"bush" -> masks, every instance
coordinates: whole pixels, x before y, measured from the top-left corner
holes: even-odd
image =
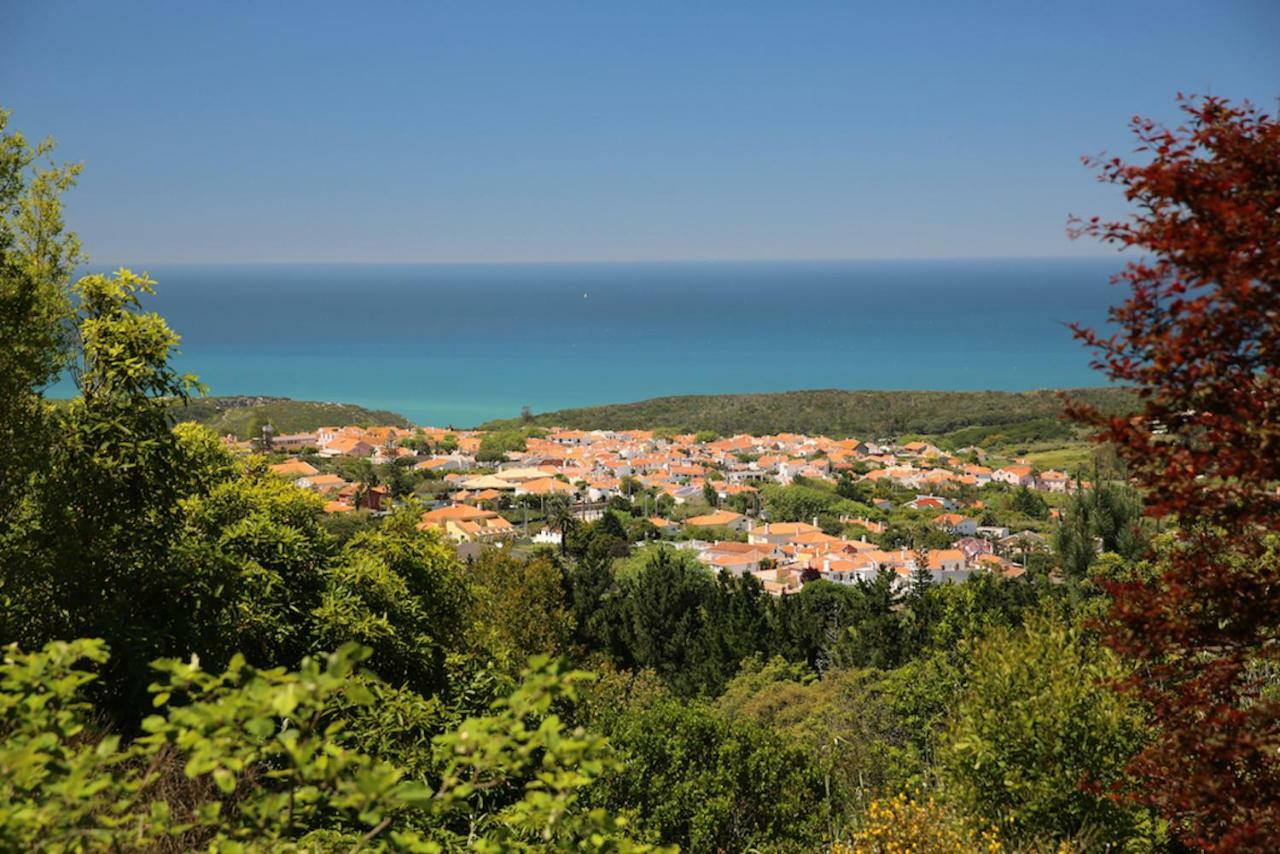
[[[502,430],[484,434],[475,459],[480,462],[499,462],[505,460],[507,452],[521,451],[525,449],[527,441],[527,432],[520,430]]]
[[[788,744],[767,729],[745,720],[728,721],[705,705],[664,698],[647,707],[633,708],[613,722],[608,735],[625,755],[625,763],[603,782],[604,801],[610,808],[634,810],[642,826],[654,832],[663,843],[675,843],[690,851],[814,851],[820,844],[826,828],[826,802],[821,775],[804,750]]]
[[[1135,705],[1110,685],[1125,673],[1115,655],[1060,618],[1035,613],[1019,631],[998,627],[974,648],[967,686],[953,710],[939,756],[947,798],[964,812],[993,824],[1011,844],[1024,845],[1035,841],[1086,838],[1097,844],[1122,844],[1148,837],[1154,832],[1145,813],[1112,800],[1106,793],[1124,781],[1124,763],[1143,742],[1143,718]]]
[[[441,778],[437,786],[406,780],[403,770],[349,746],[344,711],[376,702],[365,675],[355,669],[370,652],[352,643],[325,657],[305,659],[298,671],[254,669],[238,655],[220,676],[202,670],[197,659],[157,661],[154,705],[159,711],[143,721],[144,736],[129,742],[90,730],[93,709],[80,695],[97,674],[78,665],[84,661],[101,666],[109,658],[102,640],[50,643],[34,654],[7,647],[0,668],[0,812],[0,848],[7,850],[134,850],[170,846],[233,850],[302,851],[357,848],[367,844],[419,851],[455,850],[471,843],[492,850],[591,846],[618,851],[645,850],[622,835],[623,821],[579,806],[580,793],[604,774],[619,769],[618,760],[601,737],[567,728],[551,710],[553,704],[572,703],[588,674],[562,671],[547,659],[533,659],[518,688],[487,715],[466,719],[456,731],[434,738]],[[170,781],[156,769],[182,765]]]
[[[873,801],[869,806],[861,826],[847,841],[837,843],[832,848],[832,854],[887,854],[892,851],[907,854],[953,854],[959,852],[999,854],[1003,849],[996,834],[990,830],[978,830],[932,800],[916,801],[900,795],[893,798]]]

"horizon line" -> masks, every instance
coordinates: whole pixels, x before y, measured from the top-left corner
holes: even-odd
[[[147,265],[174,266],[426,266],[622,266],[682,264],[790,264],[981,261],[1037,261],[1108,260],[1120,258],[1122,251],[1106,254],[1070,255],[967,255],[824,257],[617,259],[419,260],[206,260],[199,259],[120,262],[97,262],[91,259],[80,266],[84,267],[101,266],[137,268]]]

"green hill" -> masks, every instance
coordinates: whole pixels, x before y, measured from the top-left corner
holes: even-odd
[[[277,433],[294,433],[310,431],[323,426],[357,425],[362,426],[387,425],[410,426],[408,419],[394,412],[368,409],[350,404],[294,400],[281,397],[238,396],[234,397],[213,397],[194,399],[185,406],[174,406],[174,421],[196,421],[222,434],[230,433],[242,439],[257,435],[263,425],[270,423]]]
[[[561,410],[533,416],[533,425],[583,429],[645,429],[668,428],[686,432],[710,430],[721,434],[795,432],[833,436],[884,437],[908,433],[937,434],[970,427],[1002,426],[1061,416],[1062,403],[1056,390],[1040,390],[1024,392],[890,391],[809,390],[777,393],[672,396],[630,403]],[[1113,413],[1134,408],[1136,399],[1131,392],[1115,388],[1065,389],[1070,395]],[[517,418],[481,425],[487,429],[520,425]]]

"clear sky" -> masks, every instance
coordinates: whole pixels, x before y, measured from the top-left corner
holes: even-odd
[[[1116,193],[1093,183],[1078,155],[1131,149],[1124,125],[1135,112],[1169,119],[1178,90],[1251,98],[1272,109],[1280,92],[1280,0],[1112,2],[614,2],[81,2],[0,0],[0,101],[28,135],[55,134],[65,159],[85,161],[86,173],[70,201],[71,217],[95,261],[457,261],[823,258],[1070,255],[1100,252],[1063,236],[1066,214],[1116,211]]]

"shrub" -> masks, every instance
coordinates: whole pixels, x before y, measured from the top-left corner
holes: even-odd
[[[832,854],[951,854],[962,852],[997,854],[1003,850],[997,835],[990,829],[978,830],[932,800],[917,801],[900,794],[894,798],[872,801],[858,830],[853,833],[848,841],[840,842],[832,846]]]
[[[33,654],[9,646],[0,665],[0,805],[0,850],[133,850],[174,845],[225,850],[297,851],[372,846],[419,851],[453,850],[471,844],[481,850],[590,847],[618,851],[648,850],[621,835],[626,822],[579,806],[580,792],[620,765],[602,737],[567,727],[551,710],[554,704],[572,703],[588,673],[564,672],[546,658],[534,659],[511,696],[496,703],[489,715],[468,718],[454,731],[434,738],[440,784],[409,780],[401,768],[356,749],[345,731],[351,707],[374,704],[368,676],[355,669],[370,651],[351,643],[323,658],[306,658],[297,672],[253,669],[240,655],[218,676],[202,670],[197,659],[158,661],[154,703],[159,712],[143,720],[144,735],[128,743],[90,728],[93,710],[80,693],[97,675],[80,663],[102,666],[109,658],[101,640],[53,642]],[[180,778],[199,785],[175,786],[160,771],[181,764]]]
[[[1143,741],[1143,719],[1135,703],[1116,692],[1110,683],[1124,675],[1116,656],[1059,618],[1035,613],[1019,631],[998,627],[974,648],[967,686],[956,704],[939,753],[945,793],[958,808],[996,826],[1006,840],[1019,845],[1049,839],[1087,838],[1098,843],[1127,843],[1151,834],[1146,813],[1113,800],[1107,794],[1125,781],[1124,762]]]

